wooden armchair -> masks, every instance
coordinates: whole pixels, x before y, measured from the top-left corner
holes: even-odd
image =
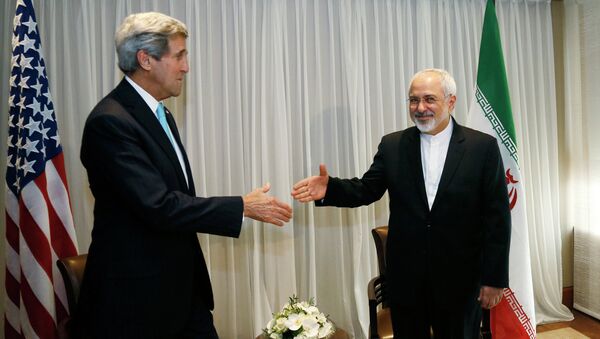
[[[369,329],[369,338],[393,338],[393,333],[390,313],[385,285],[386,259],[385,261],[388,226],[381,226],[373,229],[372,233],[376,247],[379,270],[379,276],[372,278],[368,285],[369,309],[370,322]]]

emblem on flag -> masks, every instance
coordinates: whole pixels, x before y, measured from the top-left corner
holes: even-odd
[[[515,184],[520,182],[516,180],[515,180],[512,174],[511,173],[511,168],[507,168],[505,175],[506,179],[506,183],[509,189],[509,205],[511,212],[513,208],[516,205],[518,197],[518,192],[517,188]]]

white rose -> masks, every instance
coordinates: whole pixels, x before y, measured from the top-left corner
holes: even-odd
[[[275,330],[279,332],[283,332],[286,328],[286,321],[287,319],[283,317],[280,317],[279,319],[278,317],[275,323]]]
[[[307,337],[312,338],[317,338],[319,331],[319,324],[314,316],[309,316],[304,319],[302,323],[303,331]]]
[[[305,309],[305,310],[307,313],[308,314],[315,314],[319,313],[319,311],[317,307],[313,306],[310,306]]]
[[[318,336],[318,338],[324,338],[331,334],[333,330],[332,324],[328,321],[319,329]]]
[[[291,330],[294,331],[298,330],[302,325],[303,320],[304,316],[294,313],[289,315],[289,316],[285,322],[285,326]]]

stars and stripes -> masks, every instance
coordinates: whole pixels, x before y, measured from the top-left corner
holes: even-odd
[[[63,282],[55,264],[57,258],[77,255],[77,247],[64,166],[64,160],[52,100],[50,93],[35,15],[31,0],[18,0],[13,25],[12,51],[10,81],[8,132],[8,148],[6,178],[6,259],[5,338],[57,338],[57,325],[67,316],[67,302]]]

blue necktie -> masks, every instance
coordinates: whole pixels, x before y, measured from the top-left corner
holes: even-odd
[[[170,141],[174,148],[175,148],[175,141],[174,141],[169,128],[166,118],[166,114],[164,109],[164,105],[161,103],[159,103],[156,111],[158,119],[163,129],[167,135]]]

